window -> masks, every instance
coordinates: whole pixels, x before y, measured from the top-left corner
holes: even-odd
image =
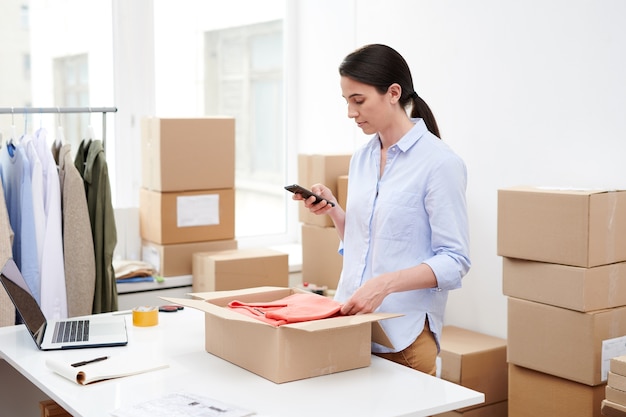
[[[106,145],[114,204],[118,207],[137,207],[142,170],[135,162],[139,157],[141,118],[145,116],[170,117],[199,117],[216,114],[236,117],[236,237],[259,241],[263,244],[280,244],[295,238],[292,208],[287,214],[290,197],[282,188],[286,180],[286,143],[285,134],[283,25],[287,7],[284,0],[234,0],[227,2],[204,0],[122,2],[105,0],[30,3],[24,0],[8,0],[7,15],[15,26],[0,26],[4,39],[17,39],[0,47],[7,59],[0,78],[2,107],[22,106],[67,107],[109,106],[118,108],[116,115],[108,117]],[[51,141],[58,125],[63,127],[65,140],[75,151],[92,123],[97,139],[104,130],[98,115],[65,113],[58,115],[30,116],[28,128],[40,125],[47,128]],[[13,119],[5,115],[3,128],[10,127]],[[15,125],[20,126],[22,121],[15,116]]]
[[[88,54],[78,54],[80,55],[68,56],[54,59],[54,101],[61,107],[86,107],[90,106],[89,92],[89,85]],[[66,142],[71,144],[73,149],[77,149],[87,130],[90,122],[90,114],[86,113],[80,114],[67,114],[59,115],[60,123],[64,128]]]
[[[30,16],[29,7],[30,6],[22,4],[20,8],[20,23],[21,29],[26,30],[30,29]]]
[[[233,115],[236,120],[236,233],[237,237],[270,234],[285,231],[284,201],[285,194],[282,188],[285,176],[285,142],[284,137],[282,20],[206,32],[205,37],[205,111],[207,115],[218,114]]]

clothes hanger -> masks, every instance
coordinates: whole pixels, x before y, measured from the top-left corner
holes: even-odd
[[[11,114],[11,120],[10,135],[7,141],[7,149],[9,153],[9,154],[12,158],[14,156],[14,152],[16,147],[17,133],[14,120],[14,114],[13,109],[12,107]]]
[[[65,142],[64,130],[61,121],[61,115],[60,108],[57,107],[58,111],[58,126],[57,124],[55,143],[55,147],[61,147]]]
[[[87,138],[88,142],[86,143],[90,143],[93,140],[95,140],[95,135],[93,127],[91,122],[91,118],[92,112],[91,114],[91,109],[89,106],[89,123],[87,129]]]

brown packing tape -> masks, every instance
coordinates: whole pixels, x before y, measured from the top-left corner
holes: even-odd
[[[141,307],[134,308],[132,312],[133,316],[133,325],[140,327],[147,327],[154,326],[158,324],[158,309],[154,307],[148,307],[145,306]]]

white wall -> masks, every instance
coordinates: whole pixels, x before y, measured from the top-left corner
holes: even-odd
[[[338,65],[346,54],[365,43],[384,42],[401,51],[411,66],[417,91],[429,103],[438,119],[443,138],[466,160],[469,173],[468,199],[471,223],[473,268],[465,279],[464,289],[451,293],[446,322],[502,337],[506,337],[506,300],[501,291],[501,260],[496,253],[497,188],[520,184],[557,186],[626,188],[626,164],[621,163],[626,151],[626,82],[626,27],[623,23],[626,7],[624,0],[528,0],[524,1],[462,0],[300,0],[287,2],[287,135],[297,141],[297,147],[288,151],[292,161],[297,153],[348,153],[367,140],[346,116],[346,107],[339,88]],[[90,54],[90,69],[105,71],[110,68],[111,42],[104,44],[112,29],[105,19],[84,19],[87,7],[106,17],[113,11],[129,18],[120,20],[113,36],[116,49],[125,44],[124,53],[118,54],[114,69],[118,84],[98,83],[92,91],[92,103],[97,106],[115,105],[125,110],[118,112],[117,146],[107,143],[107,152],[115,153],[119,163],[114,174],[118,189],[118,208],[136,205],[138,134],[138,118],[156,111],[171,115],[201,112],[198,97],[202,66],[176,67],[177,58],[197,54],[201,34],[196,30],[166,33],[164,38],[149,40],[151,30],[188,19],[190,28],[207,18],[216,25],[231,25],[222,7],[209,7],[201,13],[189,12],[191,1],[144,0],[131,6],[120,0],[111,3],[62,0],[74,13],[62,14],[46,0],[32,0],[33,20],[33,45],[46,36],[54,37],[49,47],[32,60],[34,102],[38,106],[52,106],[50,58],[94,48],[98,51]],[[235,4],[242,10],[237,19],[265,12],[255,8],[255,0],[242,0]],[[178,100],[156,108],[156,97],[173,92]],[[166,81],[178,75],[183,78],[178,84]],[[93,126],[98,131],[98,117]]]
[[[417,91],[429,104],[437,117],[443,138],[465,159],[469,174],[468,198],[471,234],[472,269],[465,279],[463,289],[451,293],[445,322],[501,337],[506,337],[506,298],[501,292],[501,259],[496,253],[497,189],[520,184],[587,188],[626,188],[625,140],[626,124],[626,27],[623,23],[626,5],[622,0],[606,0],[600,3],[589,0],[527,0],[522,2],[439,0],[357,0],[337,2],[329,0],[301,0],[288,3],[296,20],[298,50],[297,65],[298,90],[293,98],[291,129],[301,140],[300,147],[303,152],[344,152],[363,142],[363,136],[346,116],[345,106],[340,94],[337,67],[344,55],[365,43],[387,43],[404,55],[411,67]]]

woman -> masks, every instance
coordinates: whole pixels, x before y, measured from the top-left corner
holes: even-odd
[[[434,376],[448,290],[461,288],[461,279],[470,269],[468,225],[465,194],[467,179],[466,165],[439,137],[439,132],[435,119],[426,103],[415,92],[409,67],[403,57],[393,49],[384,45],[374,44],[365,46],[348,55],[339,67],[342,93],[348,105],[348,114],[366,134],[374,135],[368,143],[353,154],[349,167],[348,196],[345,210],[339,206],[333,193],[323,184],[312,185],[311,190],[334,203],[334,207],[324,201],[314,204],[314,196],[303,202],[312,213],[331,216],[341,241],[339,252],[343,255],[343,268],[335,298],[343,303],[342,314],[358,314],[376,311],[400,313],[404,316],[380,322],[394,345],[393,349],[373,343],[373,353]],[[411,118],[406,112],[411,107]],[[296,194],[293,199],[304,199]]]

